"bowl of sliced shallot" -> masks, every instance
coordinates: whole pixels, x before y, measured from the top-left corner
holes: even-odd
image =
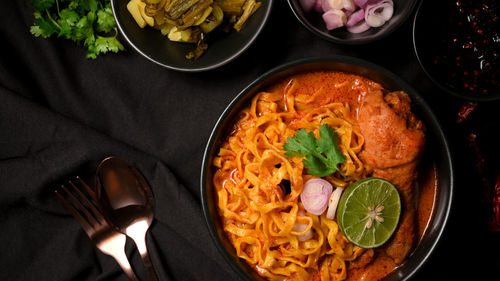
[[[399,27],[409,16],[412,12],[417,2],[416,0],[288,0],[289,5],[298,20],[309,30],[318,36],[331,42],[350,45],[363,44],[375,41],[388,35]]]

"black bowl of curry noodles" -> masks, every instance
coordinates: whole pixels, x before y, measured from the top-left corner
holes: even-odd
[[[241,110],[249,106],[254,96],[261,91],[265,91],[290,78],[302,74],[331,71],[357,75],[375,82],[379,84],[389,91],[404,91],[411,99],[411,110],[417,118],[421,120],[425,126],[425,142],[434,144],[425,147],[418,166],[419,175],[415,182],[415,190],[418,203],[414,206],[416,211],[415,228],[418,233],[418,239],[411,251],[404,261],[382,279],[386,281],[407,280],[415,274],[429,258],[439,241],[446,226],[452,202],[454,181],[452,160],[448,144],[440,124],[427,104],[417,91],[396,75],[385,69],[372,63],[357,58],[342,56],[330,56],[328,57],[308,58],[287,63],[271,70],[264,74],[240,91],[221,114],[213,129],[205,150],[201,172],[201,194],[203,211],[209,231],[217,248],[231,267],[245,280],[266,280],[255,270],[260,268],[251,264],[244,259],[240,258],[224,229],[224,220],[219,215],[224,212],[218,209],[219,199],[214,185],[214,174],[217,170],[214,161],[219,153],[220,147],[227,140],[229,135],[236,130],[234,121],[241,117]]]

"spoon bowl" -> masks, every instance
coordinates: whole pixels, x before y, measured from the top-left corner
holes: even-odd
[[[154,201],[152,192],[144,177],[140,174],[138,170],[119,158],[113,157],[108,157],[101,162],[97,169],[96,178],[97,195],[102,207],[106,218],[118,231],[124,233],[134,241],[148,272],[150,280],[158,280],[148,254],[145,240],[147,231],[153,220],[154,212]]]

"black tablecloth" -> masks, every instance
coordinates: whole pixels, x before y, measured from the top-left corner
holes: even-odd
[[[102,56],[95,60],[85,59],[85,50],[64,39],[41,39],[33,37],[29,31],[33,18],[29,0],[3,1],[0,17],[0,187],[0,280],[127,280],[115,261],[97,250],[73,218],[54,198],[53,189],[77,175],[90,180],[100,160],[109,155],[119,156],[139,168],[152,186],[156,201],[156,215],[148,239],[153,260],[163,280],[239,280],[217,251],[208,233],[201,210],[199,184],[202,155],[209,135],[219,115],[234,96],[262,73],[281,64],[298,58],[334,54],[355,56],[378,64],[396,73],[420,92],[440,120],[452,149],[456,171],[455,198],[449,223],[435,251],[414,280],[500,279],[500,233],[489,233],[486,224],[489,208],[483,201],[483,187],[476,168],[475,157],[465,138],[469,133],[475,133],[485,159],[487,179],[493,182],[499,170],[500,154],[496,132],[500,130],[499,102],[481,103],[464,123],[456,125],[456,114],[463,102],[442,92],[425,76],[416,59],[412,45],[412,18],[393,34],[381,41],[361,46],[339,46],[314,36],[298,23],[284,0],[276,0],[269,22],[254,44],[239,58],[216,70],[200,73],[183,73],[165,69],[150,62],[125,45],[129,51]],[[135,249],[128,242],[127,252],[136,271],[143,277],[145,272]]]

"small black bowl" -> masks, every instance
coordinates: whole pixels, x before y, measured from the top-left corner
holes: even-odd
[[[385,37],[398,28],[409,16],[412,12],[418,0],[393,0],[394,4],[394,13],[392,18],[382,26],[377,28],[371,28],[364,32],[356,34],[350,32],[344,27],[328,31],[320,13],[312,11],[310,12],[304,12],[302,8],[299,0],[288,0],[289,5],[294,14],[299,21],[303,25],[314,34],[326,40],[336,43],[348,45],[355,45],[369,43]]]
[[[445,12],[439,12],[439,16],[437,16],[438,11],[447,11],[450,7],[446,6],[451,0],[433,1],[427,1],[423,0],[419,5],[415,14],[413,25],[413,41],[414,49],[417,59],[423,70],[432,82],[436,85],[443,91],[451,95],[461,99],[473,101],[487,101],[500,100],[500,83],[496,89],[485,94],[472,94],[467,91],[460,89],[454,87],[446,81],[442,74],[451,71],[451,69],[444,69],[441,64],[437,65],[433,63],[438,53],[438,49],[443,46],[443,39],[446,33],[450,32],[452,27],[449,23]],[[448,55],[452,55],[452,50],[447,48],[441,51]]]
[[[262,4],[259,8],[248,20],[240,32],[232,30],[228,33],[213,31],[212,37],[208,43],[209,45],[207,50],[200,58],[190,60],[185,58],[185,55],[196,48],[194,44],[175,42],[170,41],[166,36],[162,35],[160,31],[149,26],[141,29],[127,10],[126,6],[129,0],[111,0],[111,5],[116,22],[121,34],[132,48],[151,61],[164,67],[174,70],[188,72],[199,72],[214,69],[223,65],[233,60],[245,51],[255,40],[267,22],[271,9],[274,0],[259,0]]]
[[[427,129],[426,133],[427,143],[433,143],[427,147],[423,159],[431,159],[437,169],[438,185],[436,204],[427,230],[419,244],[403,265],[399,267],[383,280],[388,281],[405,280],[411,277],[424,263],[428,258],[438,242],[445,227],[451,207],[454,182],[452,160],[446,139],[439,123],[430,108],[419,94],[410,86],[394,74],[374,64],[356,58],[339,56],[330,57],[304,59],[282,65],[262,75],[239,93],[227,107],[218,120],[212,132],[206,147],[202,164],[200,186],[201,190],[202,206],[208,229],[219,251],[234,270],[245,280],[263,280],[244,260],[237,257],[235,250],[224,233],[217,210],[216,196],[213,184],[213,174],[216,168],[212,165],[213,159],[218,154],[218,149],[232,128],[241,109],[249,105],[252,97],[259,92],[289,76],[301,73],[315,71],[338,71],[356,74],[377,82],[389,90],[402,90],[409,94],[413,102],[413,111],[424,123]]]

